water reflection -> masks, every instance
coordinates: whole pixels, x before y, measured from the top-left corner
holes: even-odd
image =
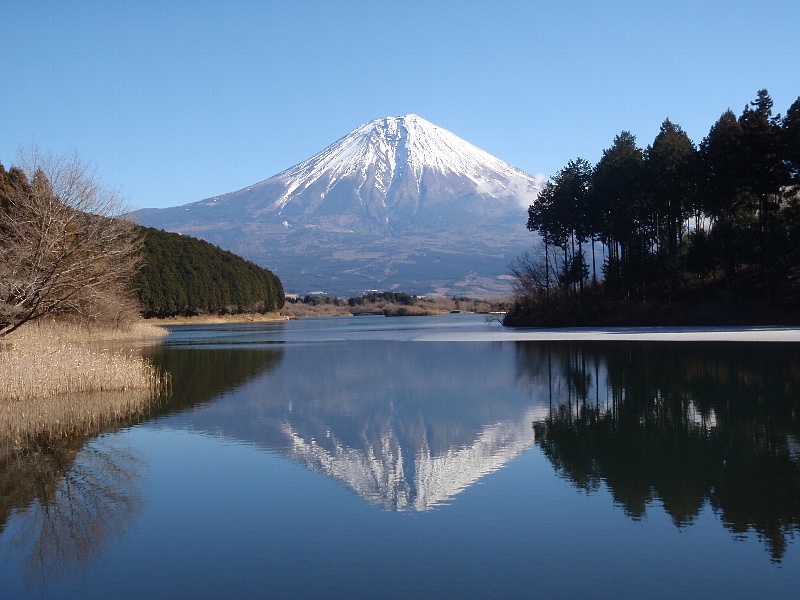
[[[115,414],[108,418],[98,418],[79,432],[68,435],[41,436],[30,439],[17,452],[7,451],[0,457],[0,538],[19,556],[23,557],[30,578],[44,583],[61,573],[87,564],[92,556],[105,541],[121,533],[137,515],[143,500],[137,483],[145,467],[139,455],[108,434],[144,421],[178,413],[204,404],[268,371],[281,361],[281,353],[276,351],[221,351],[209,352],[193,349],[166,350],[158,345],[144,350],[157,366],[171,373],[180,386],[172,397],[156,399],[147,410],[138,409],[127,415]]]
[[[800,356],[794,347],[785,345],[640,343],[636,344],[560,344],[538,345],[518,344],[517,367],[521,379],[548,382],[548,416],[533,422],[537,442],[556,470],[581,489],[590,493],[605,483],[615,500],[633,520],[642,518],[650,505],[659,500],[678,528],[692,523],[706,504],[716,512],[725,526],[738,537],[754,531],[776,561],[783,559],[789,539],[800,533],[800,455],[798,411],[800,404]]]
[[[513,386],[513,346],[497,344],[488,354],[484,345],[373,341],[286,346],[280,365],[201,409],[175,416],[169,425],[194,428],[256,445],[274,451],[338,481],[366,499],[392,510],[424,510],[442,503],[533,445],[532,419],[538,416],[527,393]],[[173,377],[174,394],[181,394],[181,377]]]
[[[152,360],[153,364],[172,375],[173,387],[169,402],[163,404],[151,416],[161,416],[190,409],[212,401],[227,393],[231,393],[248,382],[275,369],[283,360],[283,351],[273,349],[249,349],[241,346],[213,349],[198,347],[171,348],[162,346],[153,346],[143,351]]]
[[[84,439],[69,438],[54,444],[47,441],[32,442],[24,452],[9,457],[0,468],[0,530],[4,541],[25,564],[30,579],[43,583],[72,568],[84,566],[104,541],[121,533],[138,512],[141,504],[141,494],[137,484],[141,465],[137,453],[105,437],[86,444]]]

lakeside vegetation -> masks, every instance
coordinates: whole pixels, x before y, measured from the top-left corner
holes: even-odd
[[[547,182],[529,211],[528,229],[539,234],[542,243],[510,266],[515,280],[515,300],[504,324],[514,326],[796,323],[800,321],[800,97],[783,116],[773,114],[773,103],[765,89],[737,116],[730,110],[725,111],[698,147],[677,124],[665,119],[653,143],[642,150],[633,135],[623,130],[594,166],[578,157]]]
[[[0,164],[0,337],[8,335],[27,323],[36,321],[47,315],[68,315],[88,323],[101,323],[122,327],[130,323],[136,315],[130,296],[130,281],[140,264],[140,242],[133,224],[120,218],[125,208],[117,193],[102,186],[88,167],[75,156],[59,157],[41,154],[35,148],[20,154],[19,165],[7,170]]]
[[[7,170],[0,164],[0,389],[0,436],[15,448],[23,437],[62,435],[85,429],[83,421],[100,422],[124,409],[135,412],[169,388],[169,378],[146,359],[133,354],[99,349],[85,342],[166,336],[165,329],[142,323],[139,315],[163,316],[250,312],[262,314],[280,309],[284,301],[281,281],[270,272],[201,240],[141,227],[125,219],[126,210],[117,193],[100,185],[93,172],[75,156],[60,157],[41,154],[36,148],[20,153],[19,164]],[[102,400],[88,395],[102,391]]]
[[[57,157],[39,154],[35,149],[20,155],[20,165],[7,170],[0,164],[0,446],[6,451],[19,451],[32,442],[64,437],[95,429],[111,421],[146,410],[148,405],[169,389],[169,377],[148,360],[129,352],[98,348],[89,342],[161,336],[164,330],[139,323],[138,307],[130,291],[131,278],[141,263],[141,243],[135,225],[121,218],[124,209],[116,193],[101,186],[86,165],[74,157]]]
[[[49,320],[44,322],[28,323],[5,338],[0,345],[0,457],[54,440],[86,435],[147,412],[155,400],[170,391],[171,376],[148,360],[128,350],[97,347],[97,343],[135,338],[157,338],[165,335],[165,329],[140,322],[124,330],[103,328],[89,329],[82,325]]]

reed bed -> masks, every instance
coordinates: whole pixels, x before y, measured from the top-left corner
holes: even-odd
[[[67,342],[78,343],[123,340],[159,338],[165,337],[169,333],[166,329],[150,323],[138,321],[123,327],[112,327],[90,326],[82,323],[59,320],[44,320],[27,324],[5,338],[0,338],[0,342],[10,342],[15,344],[40,344],[43,340],[61,342]]]
[[[126,391],[132,389],[149,390],[159,394],[162,390],[163,379],[155,367],[143,358],[135,355],[129,351],[98,351],[86,346],[66,343],[54,344],[34,344],[16,345],[0,352],[0,400],[29,402],[33,400],[57,396],[99,391]]]
[[[63,324],[24,328],[8,342],[0,345],[0,447],[7,452],[24,448],[26,440],[95,433],[109,425],[131,419],[146,412],[154,400],[170,391],[170,375],[163,373],[146,359],[129,350],[98,349],[87,344],[62,341],[80,334],[79,341],[108,340],[105,336],[97,337],[97,332],[81,333],[81,329]],[[159,334],[163,329],[151,326]]]

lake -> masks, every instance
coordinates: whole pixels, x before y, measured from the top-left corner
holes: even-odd
[[[137,349],[173,375],[173,393],[141,420],[114,425],[93,438],[49,442],[3,465],[0,474],[0,598],[298,598],[718,597],[733,598],[796,597],[800,579],[800,343],[737,342],[711,333],[690,338],[719,341],[657,341],[624,337],[581,340],[579,335],[519,334],[479,315],[310,319],[283,323],[176,327],[163,343]]]

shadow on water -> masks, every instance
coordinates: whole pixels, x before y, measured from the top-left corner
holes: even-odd
[[[281,361],[281,352],[273,350],[252,351],[234,350],[210,352],[199,350],[164,350],[156,346],[145,350],[156,365],[172,374],[173,392],[169,397],[154,399],[148,411],[96,420],[79,434],[43,436],[28,440],[17,452],[6,452],[0,459],[0,535],[17,556],[24,556],[30,580],[45,582],[72,568],[85,565],[104,541],[121,533],[136,515],[142,502],[138,482],[143,466],[141,457],[110,434],[134,425],[202,405],[274,368]]]
[[[549,415],[533,423],[537,443],[558,473],[587,493],[606,485],[614,499],[631,519],[643,519],[650,504],[659,501],[678,528],[692,524],[704,506],[710,506],[729,530],[738,537],[755,532],[775,562],[781,562],[790,539],[800,532],[800,353],[794,346],[761,344],[681,344],[677,343],[547,344],[518,343],[517,372],[521,380],[542,382],[549,391]]]

